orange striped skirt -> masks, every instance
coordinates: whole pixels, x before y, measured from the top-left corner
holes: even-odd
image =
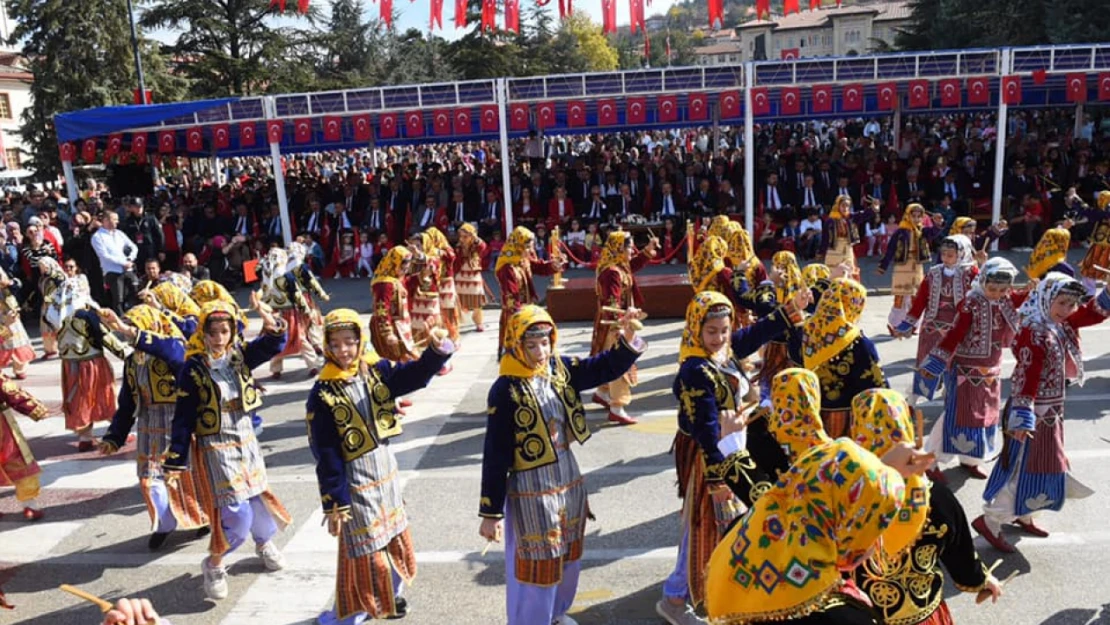
[[[393,576],[394,571],[406,583],[410,583],[415,577],[417,569],[415,554],[409,530],[407,528],[391,540],[385,548],[360,557],[351,558],[341,540],[338,552],[338,566],[336,588],[336,615],[339,620],[345,619],[364,611],[372,620],[396,616],[396,600]]]
[[[117,408],[114,373],[111,365],[105,357],[99,356],[83,360],[62,359],[62,387],[64,391],[62,408],[68,430],[78,430],[89,426],[96,422],[111,420]]]

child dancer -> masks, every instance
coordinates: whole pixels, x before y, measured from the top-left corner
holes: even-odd
[[[406,285],[409,291],[408,295],[411,306],[413,339],[417,346],[422,348],[428,341],[432,329],[443,326],[439,295],[441,275],[441,259],[439,249],[431,235],[426,232],[418,232],[409,237],[409,246],[413,253],[415,262],[419,268],[419,272],[409,277]]]
[[[397,461],[389,441],[402,432],[394,410],[394,398],[424,388],[449,359],[453,344],[434,335],[432,345],[414,362],[403,364],[367,358],[367,333],[356,310],[340,309],[330,312],[324,319],[325,365],[306,402],[309,441],[316,463],[316,472],[329,532],[340,539],[335,608],[320,615],[319,623],[355,624],[367,619],[403,617],[407,612],[407,602],[402,596],[403,585],[415,578],[416,562],[403,501]]]
[[[24,506],[22,515],[26,521],[39,521],[45,514],[38,508],[36,500],[41,490],[39,475],[42,471],[37,464],[15,419],[14,411],[25,415],[36,421],[42,420],[48,414],[46,406],[18,386],[15,382],[0,374],[0,486],[15,486],[16,500]]]
[[[25,365],[35,358],[35,352],[20,318],[20,306],[14,295],[20,290],[19,282],[8,275],[4,270],[0,268],[0,368],[11,365],[14,379],[21,380],[26,378]]]
[[[478,235],[474,225],[464,222],[458,229],[458,243],[455,256],[455,281],[461,315],[469,311],[477,332],[485,332],[482,309],[486,301],[486,288],[482,274],[482,264],[487,248],[486,244]]]
[[[439,256],[439,262],[438,291],[442,323],[453,343],[458,344],[459,340],[459,315],[457,298],[455,273],[456,259],[455,250],[451,246],[446,237],[439,228],[432,226],[425,233],[431,240]],[[445,373],[451,369],[449,365],[444,372]]]
[[[408,301],[408,292],[404,283],[409,272],[412,254],[408,248],[401,246],[390,249],[378,265],[371,287],[374,304],[374,310],[370,324],[370,337],[373,348],[384,359],[401,363],[416,359],[417,354],[412,332]]]
[[[501,317],[499,327],[499,354],[504,353],[505,337],[504,332],[512,315],[523,306],[533,304],[538,301],[532,277],[533,273],[541,275],[553,275],[563,264],[559,261],[540,261],[535,258],[533,248],[534,234],[524,226],[517,226],[510,235],[498,258],[495,270],[501,293]]]
[[[923,264],[929,261],[931,254],[922,224],[925,215],[924,208],[919,204],[914,203],[907,206],[899,227],[890,240],[885,254],[880,262],[878,272],[881,276],[893,265],[892,290],[894,301],[888,320],[888,329],[893,334],[904,318],[923,278]]]
[[[288,330],[288,338],[283,351],[270,360],[270,369],[273,379],[278,380],[282,377],[284,357],[299,353],[309,371],[309,377],[316,377],[319,365],[316,353],[308,337],[311,324],[311,311],[303,290],[297,279],[288,270],[288,255],[285,249],[275,247],[270,250],[266,258],[259,264],[261,275],[261,284],[258,292],[260,301],[271,308],[282,317]]]
[[[219,600],[227,597],[227,571],[221,560],[251,537],[266,569],[272,571],[284,568],[284,557],[271,539],[279,529],[289,525],[291,518],[267,486],[265,466],[250,414],[261,406],[261,395],[250,371],[280,353],[284,346],[286,329],[282,320],[262,308],[263,332],[249,343],[237,343],[239,309],[217,300],[202,307],[197,331],[188,342],[185,364],[179,376],[171,445],[163,466],[168,479],[177,479],[189,466],[189,457],[195,436],[198,462],[207,477],[214,501],[210,518],[212,526],[208,557],[202,563],[205,593],[209,598]]]

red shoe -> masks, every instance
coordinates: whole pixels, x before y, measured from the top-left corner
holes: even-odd
[[[1020,528],[1026,533],[1036,537],[1044,538],[1049,536],[1049,532],[1038,526],[1030,520],[1030,522],[1026,522],[1020,519],[1017,519],[1014,524]]]
[[[592,397],[592,402],[600,405],[608,409],[610,408],[610,403],[603,398],[598,392],[595,392]]]
[[[437,372],[436,376],[444,376],[448,374],[453,370],[453,366],[449,364],[443,367]]]
[[[630,425],[638,423],[638,420],[626,414],[618,414],[610,410],[607,420],[618,425]]]
[[[27,377],[26,373],[18,373],[13,376],[15,380],[21,381],[27,379]]]
[[[271,374],[271,379],[276,381],[281,379],[283,373],[279,372],[275,372]]]
[[[987,476],[978,465],[961,464],[960,466],[968,476],[973,479],[982,480],[987,479]]]
[[[25,507],[23,511],[23,516],[25,520],[33,522],[42,519],[44,516],[44,512],[41,510],[28,507]]]
[[[399,400],[400,407],[405,408],[411,407],[412,405],[412,401],[406,398],[403,398]]]
[[[313,378],[317,377],[319,373],[319,369],[317,368],[313,368],[309,370],[308,376],[309,378]]]
[[[85,440],[80,441],[77,448],[79,452],[88,452],[94,450],[96,446],[93,441]]]
[[[948,484],[948,480],[942,471],[938,468],[931,468],[926,471],[925,475],[933,482],[943,484]]]
[[[475,330],[477,332],[484,332],[485,328],[484,324],[477,324]]]
[[[1014,553],[1016,549],[1000,535],[993,534],[986,525],[984,517],[981,515],[972,522],[971,526],[976,532],[987,540],[989,544],[997,550],[1006,553]]]

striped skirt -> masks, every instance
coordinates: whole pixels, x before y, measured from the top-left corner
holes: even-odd
[[[434,328],[442,325],[440,302],[438,292],[426,293],[418,291],[411,298],[412,308],[411,312],[413,340],[419,347],[427,342],[429,332]]]
[[[62,406],[67,430],[79,430],[90,426],[96,422],[111,420],[117,408],[114,373],[111,365],[105,356],[99,355],[92,358],[81,360],[63,359],[61,363],[62,371],[62,386],[64,393]]]
[[[150,491],[151,482],[164,479],[162,463],[170,443],[172,421],[175,409],[174,404],[155,404],[139,407],[140,413],[137,422],[137,469],[141,491],[154,529],[159,525]],[[165,483],[171,510],[180,529],[195,529],[209,525],[207,513],[212,507],[213,502],[209,485],[198,461],[188,471],[183,471],[177,480]],[[192,456],[197,458],[198,448],[194,439],[191,451]]]
[[[396,601],[393,572],[406,583],[411,583],[417,572],[416,558],[409,530],[405,529],[388,543],[386,547],[359,557],[350,556],[347,549],[341,547],[338,551],[338,565],[336,587],[336,615],[339,620],[345,619],[364,611],[372,619],[381,619],[396,615]],[[344,536],[351,531],[344,527]]]
[[[483,307],[487,301],[483,279],[480,269],[461,269],[455,276],[456,291],[459,305],[466,310],[475,310]]]

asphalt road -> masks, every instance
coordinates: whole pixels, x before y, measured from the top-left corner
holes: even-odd
[[[230,596],[219,603],[204,599],[199,572],[207,541],[175,534],[159,553],[147,552],[148,519],[136,482],[133,445],[109,458],[79,453],[60,416],[38,423],[18,418],[43,469],[45,519],[32,525],[21,521],[11,488],[0,491],[0,581],[17,610],[0,612],[0,623],[82,624],[99,622],[97,609],[55,589],[59,583],[73,583],[106,598],[146,596],[177,625],[305,625],[332,602],[336,546],[323,527],[302,406],[311,383],[301,362],[287,361],[287,375],[279,382],[266,381],[264,447],[271,485],[294,517],[295,524],[279,536],[289,567],[280,573],[266,573],[251,549],[243,548],[230,560]],[[495,375],[496,312],[489,311],[492,322],[486,333],[474,333],[467,324],[453,372],[417,394],[402,436],[396,443],[420,568],[416,583],[409,591],[410,623],[476,625],[504,623],[504,554],[496,547],[482,557],[477,508],[486,392]],[[627,428],[610,428],[600,407],[588,407],[594,438],[575,451],[588,483],[597,522],[590,527],[574,617],[582,624],[648,625],[662,622],[653,613],[663,580],[673,567],[679,531],[673,461],[668,452],[674,430],[675,403],[670,392],[682,322],[648,319],[644,333],[650,348],[640,361],[640,381],[631,410],[642,422]],[[998,577],[1019,571],[999,605],[980,606],[951,588],[948,597],[957,624],[1110,624],[1109,492],[1110,422],[1105,417],[1110,398],[1110,324],[1083,330],[1088,379],[1085,387],[1069,389],[1067,445],[1075,476],[1099,492],[1085,500],[1069,501],[1062,513],[1045,513],[1041,523],[1053,533],[1047,540],[1009,535],[1020,551],[1001,560]],[[864,329],[877,338],[884,366],[896,390],[908,388],[916,344],[882,337],[890,297],[872,297],[865,312]],[[56,409],[61,405],[58,362],[32,364],[26,387]],[[369,310],[367,281],[332,282],[333,304]],[[560,327],[560,350],[571,355],[587,353],[591,329],[582,323]],[[970,517],[979,514],[983,482],[967,482],[954,470],[948,474]],[[992,563],[1001,556],[980,539],[976,542],[984,559]],[[925,410],[930,420],[940,411],[936,403]]]

